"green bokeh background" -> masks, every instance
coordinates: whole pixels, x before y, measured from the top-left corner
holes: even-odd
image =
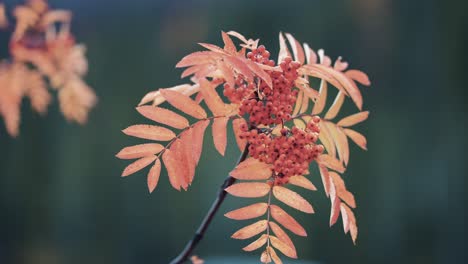
[[[100,102],[90,115],[89,123],[83,127],[65,122],[55,101],[44,118],[30,111],[29,102],[24,101],[20,136],[16,140],[7,136],[2,122],[0,131],[0,263],[54,264],[59,263],[166,263],[180,251],[193,233],[213,200],[222,181],[235,162],[239,153],[231,137],[225,158],[216,153],[208,133],[196,179],[189,191],[178,192],[170,188],[165,172],[156,191],[150,195],[147,191],[145,174],[141,173],[123,179],[118,176],[128,163],[113,157],[122,147],[142,142],[123,135],[121,129],[145,120],[133,109],[144,94],[159,87],[167,87],[184,82],[178,78],[182,70],[174,69],[175,63],[185,54],[200,49],[196,42],[221,43],[220,30],[236,30],[248,37],[259,38],[276,57],[278,31],[288,31],[315,49],[323,48],[334,58],[340,55],[354,67],[366,71],[372,80],[372,88],[362,88],[365,99],[365,108],[371,111],[370,119],[357,129],[367,135],[369,151],[365,153],[353,145],[350,166],[345,176],[349,189],[355,193],[358,204],[356,211],[359,227],[358,246],[353,246],[350,237],[343,234],[341,224],[328,228],[329,206],[316,172],[311,177],[320,190],[301,193],[314,204],[317,213],[313,216],[292,212],[309,232],[309,238],[293,237],[301,259],[327,263],[463,263],[464,256],[464,175],[466,171],[466,88],[463,84],[467,40],[466,3],[457,6],[446,1],[366,0],[344,1],[218,1],[214,0],[184,1],[63,0],[50,2],[55,7],[74,11],[73,30],[79,40],[87,45],[90,70],[85,80],[97,91]],[[196,253],[206,259],[215,256],[247,256],[241,250],[245,243],[228,238],[242,223],[225,219],[222,214],[247,202],[229,196]],[[8,33],[0,32],[1,58],[7,58]],[[5,1],[10,8],[20,1]],[[297,263],[284,257],[285,263]]]

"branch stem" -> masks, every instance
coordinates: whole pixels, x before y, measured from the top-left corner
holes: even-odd
[[[217,196],[211,207],[205,216],[203,220],[195,234],[191,240],[187,244],[181,253],[174,259],[169,264],[179,264],[183,263],[188,260],[190,256],[197,246],[202,239],[205,233],[224,200],[225,200],[227,193],[225,189],[233,184],[237,180],[229,175],[225,180],[221,186]],[[248,143],[244,149],[238,160],[237,164],[241,163],[247,158],[248,154]]]

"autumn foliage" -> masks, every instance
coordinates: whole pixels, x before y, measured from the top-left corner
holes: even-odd
[[[12,136],[17,136],[19,132],[21,101],[25,97],[29,98],[33,109],[40,114],[45,114],[52,99],[48,86],[57,91],[61,111],[67,120],[82,124],[86,122],[89,110],[96,104],[97,99],[95,93],[82,79],[88,68],[84,45],[76,44],[75,38],[70,31],[70,27],[72,14],[65,10],[51,10],[45,0],[27,0],[25,5],[16,6],[11,14],[16,18],[16,22],[11,29],[7,18],[5,6],[0,3],[0,28],[13,30],[9,44],[10,60],[0,62],[0,114],[4,119],[7,131]]]
[[[127,135],[158,142],[152,142],[124,148],[116,155],[120,159],[136,159],[124,169],[122,176],[127,176],[151,165],[147,178],[148,189],[151,193],[157,186],[163,165],[166,169],[172,188],[186,190],[193,182],[197,164],[200,160],[205,132],[210,125],[216,150],[223,156],[226,150],[228,123],[232,123],[232,128],[239,149],[249,154],[228,174],[238,182],[226,187],[225,191],[234,196],[244,198],[262,198],[249,205],[226,213],[225,217],[239,221],[257,219],[234,233],[232,239],[255,239],[244,247],[244,251],[252,251],[262,248],[261,261],[281,263],[277,251],[291,258],[298,258],[297,252],[290,233],[300,236],[307,236],[307,231],[286,209],[290,207],[307,214],[315,213],[312,204],[301,195],[289,188],[294,185],[312,191],[318,190],[308,177],[310,164],[316,162],[325,193],[331,202],[330,226],[334,225],[341,214],[344,232],[349,233],[355,244],[358,233],[355,216],[352,210],[356,207],[355,197],[347,189],[342,176],[349,163],[349,139],[366,151],[366,139],[361,133],[349,128],[367,119],[369,112],[362,111],[363,99],[357,84],[368,86],[370,82],[366,74],[357,70],[348,70],[348,64],[339,58],[334,62],[320,50],[316,53],[306,44],[299,43],[292,35],[279,33],[280,49],[276,62],[264,46],[258,46],[258,40],[247,39],[239,33],[232,32],[222,33],[224,47],[200,43],[206,50],[192,53],[183,58],[176,66],[184,69],[182,77],[191,77],[189,83],[150,92],[141,101],[136,109],[142,115],[157,124],[141,124],[130,126],[122,131]],[[359,112],[335,121],[347,96],[352,100]],[[327,104],[331,86],[336,88],[336,96],[332,104]],[[159,106],[166,101],[178,111],[172,111]],[[232,36],[239,42],[239,47],[233,42]],[[208,113],[202,106],[207,105]]]

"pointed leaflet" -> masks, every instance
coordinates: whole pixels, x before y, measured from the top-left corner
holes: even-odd
[[[288,40],[291,46],[294,56],[295,60],[299,62],[301,65],[305,63],[305,55],[301,45],[291,34],[287,33],[285,33],[286,37]]]
[[[168,141],[176,137],[175,133],[172,131],[166,128],[158,126],[148,125],[133,125],[123,130],[123,133],[130,136],[146,139],[150,140],[163,141]]]
[[[179,68],[202,64],[214,63],[216,60],[221,59],[224,55],[220,53],[211,51],[199,51],[190,54],[182,58],[176,65],[177,68]]]
[[[330,227],[335,224],[340,214],[340,209],[341,201],[338,196],[336,192],[335,185],[332,183],[330,186],[330,192],[331,208],[330,219],[329,223]]]
[[[345,72],[345,75],[354,80],[364,85],[368,86],[371,84],[369,79],[367,75],[363,72],[358,70],[349,70]]]
[[[224,103],[216,91],[215,88],[212,83],[207,80],[203,78],[199,80],[200,84],[200,93],[203,97],[204,100],[208,107],[215,116],[218,116],[225,115],[226,110],[225,109],[225,105]]]
[[[188,120],[184,117],[170,110],[158,107],[146,105],[142,106],[136,108],[138,112],[147,118],[159,123],[163,124],[179,129],[185,128],[189,126]]]
[[[270,186],[266,183],[254,182],[248,182],[246,183],[240,183],[234,184],[225,189],[225,191],[234,196],[241,197],[249,198],[253,198],[262,197],[268,194],[270,190]]]
[[[273,232],[279,239],[285,243],[295,251],[296,251],[295,247],[291,239],[287,234],[279,225],[274,222],[270,221],[269,223],[270,227]]]
[[[156,187],[158,183],[160,175],[161,169],[161,163],[159,159],[158,160],[157,158],[155,163],[150,170],[147,177],[147,183],[149,192],[152,193]]]
[[[280,50],[278,55],[278,59],[277,64],[280,64],[286,57],[290,57],[290,54],[288,50],[286,42],[282,33],[281,31],[279,34],[279,38]]]
[[[247,239],[252,237],[266,230],[268,225],[268,224],[267,220],[261,220],[257,222],[240,229],[234,233],[231,237],[235,239]]]
[[[167,171],[169,180],[173,188],[180,191],[180,188],[182,184],[180,181],[179,177],[177,176],[176,167],[177,165],[175,159],[172,157],[173,155],[169,149],[166,149],[163,155],[162,154],[162,159]]]
[[[339,112],[343,104],[345,98],[345,94],[343,92],[339,91],[332,105],[327,112],[325,116],[325,119],[330,120],[336,117],[336,116]]]
[[[296,116],[299,112],[302,106],[302,103],[301,103],[304,99],[304,93],[301,88],[301,91],[300,89],[297,96],[296,103],[294,109],[292,113],[292,116]]]
[[[331,169],[339,172],[342,173],[346,170],[345,169],[339,160],[331,156],[326,154],[322,154],[317,158],[317,162],[320,164],[325,166]]]
[[[325,124],[323,123],[318,125],[320,125],[320,130],[319,137],[320,141],[324,146],[328,154],[333,157],[336,157],[336,150],[335,143],[330,131],[329,130],[327,125],[323,125]]]
[[[287,183],[294,185],[307,189],[314,191],[317,190],[313,183],[304,176],[300,175],[296,175],[289,178],[289,182]]]
[[[184,190],[187,190],[190,180],[189,170],[187,158],[188,158],[185,154],[185,149],[180,139],[174,141],[170,148],[174,162],[174,165],[173,163],[175,173],[179,180],[179,182]],[[167,163],[166,166],[167,168]]]
[[[232,40],[229,36],[229,35],[222,31],[222,38],[225,45],[224,48],[224,50],[231,54],[235,54],[237,51],[235,46]]]
[[[176,91],[164,89],[160,89],[162,96],[173,106],[181,111],[198,119],[203,119],[207,117],[206,113],[200,105],[199,105],[188,96]]]
[[[223,54],[226,52],[223,49],[213,44],[205,43],[197,43],[201,46],[211,51],[218,52]]]
[[[272,165],[260,161],[252,157],[250,157],[236,166],[234,170],[230,172],[229,176],[242,180],[265,180],[271,177],[272,172],[271,169]]]
[[[269,238],[272,245],[272,246],[280,251],[285,255],[291,258],[297,259],[297,255],[296,251],[276,237],[270,235],[270,237]]]
[[[351,209],[345,205],[343,205],[344,209],[346,210],[349,224],[349,228],[352,239],[354,244],[356,244],[357,234],[358,236],[358,230],[356,222],[355,216]]]
[[[266,83],[269,87],[273,87],[272,84],[272,80],[269,74],[266,73],[257,63],[250,60],[245,60],[245,62],[249,69],[256,75]]]
[[[354,195],[347,190],[344,182],[342,178],[337,173],[333,172],[329,172],[329,174],[332,180],[335,187],[336,195],[350,206],[350,207],[355,208],[356,206]]]
[[[194,142],[193,138],[193,134],[194,128],[190,128],[183,132],[180,137],[180,140],[182,144],[182,148],[181,152],[185,157],[184,158],[186,161],[187,171],[189,183],[190,184],[192,183],[195,173],[196,164],[194,159],[193,156],[193,146]]]
[[[263,234],[256,240],[247,246],[242,249],[245,251],[253,251],[261,247],[267,242],[268,236],[265,234]]]
[[[234,74],[232,70],[227,64],[226,62],[222,61],[218,61],[217,63],[217,67],[221,72],[226,82],[230,87],[234,87],[235,85],[235,79]]]
[[[238,220],[243,220],[255,218],[261,216],[265,214],[268,208],[268,204],[264,203],[257,203],[251,205],[234,210],[227,213],[224,215],[228,218]]]
[[[244,138],[240,138],[240,136],[242,132],[241,128],[243,125],[247,126],[247,122],[242,118],[238,118],[233,120],[232,125],[236,141],[237,144],[241,152],[242,151],[244,150],[247,143],[247,140]]]
[[[346,129],[345,127],[344,132],[354,143],[355,143],[361,148],[365,150],[367,150],[367,141],[365,137],[361,134],[351,129]]]
[[[127,147],[123,148],[120,152],[116,154],[116,157],[122,159],[135,159],[152,155],[156,154],[163,150],[164,148],[161,144],[155,143],[149,143],[147,144],[141,144]]]
[[[276,198],[286,204],[296,209],[306,213],[314,213],[314,211],[312,205],[308,202],[301,196],[295,192],[283,187],[279,186],[274,186],[273,189],[273,193]]]
[[[325,80],[321,80],[319,92],[319,95],[314,105],[312,112],[313,115],[316,115],[321,113],[325,107],[327,98],[327,92],[328,88],[327,83]]]
[[[273,249],[269,246],[267,246],[266,250],[261,254],[260,261],[263,263],[271,263],[272,259],[271,256],[271,252]]]
[[[330,178],[328,169],[324,166],[319,164],[319,169],[320,173],[324,188],[325,192],[327,197],[329,197],[330,183]]]
[[[204,134],[206,129],[210,122],[210,120],[204,120],[197,122],[193,127],[193,140],[192,144],[193,148],[193,153],[192,157],[197,165],[199,161],[201,156],[203,144]]]
[[[300,73],[309,75],[314,77],[323,79],[330,83],[337,88],[345,92],[349,95],[358,108],[358,109],[362,109],[363,100],[361,93],[355,84],[355,83],[342,73],[324,65],[318,64],[312,65],[305,65],[300,68]]]
[[[339,129],[342,129],[338,127],[334,124],[333,123],[324,121],[323,124],[331,134],[331,138],[334,142],[336,148],[338,152],[340,160],[340,162],[344,162],[345,165],[347,165],[349,158],[349,148],[347,139],[345,134]]]
[[[153,156],[144,157],[135,161],[126,167],[122,173],[122,177],[124,177],[132,174],[144,168],[153,162],[156,158],[156,156],[152,155]]]
[[[347,127],[352,126],[356,124],[364,121],[368,118],[369,112],[370,111],[363,111],[365,112],[360,112],[349,116],[344,118],[337,123],[338,126]]]
[[[276,251],[271,247],[267,247],[267,249],[272,260],[273,260],[274,264],[282,264],[282,261],[281,260],[276,253]]]
[[[224,58],[225,62],[226,62],[240,74],[242,74],[246,79],[249,82],[253,81],[254,75],[251,69],[247,66],[245,61],[247,61],[248,60],[243,60],[239,57],[232,56],[228,56]]]
[[[304,43],[303,45],[304,47],[305,55],[307,62],[307,64],[313,64],[317,63],[317,55],[310,47],[307,43]]]
[[[345,208],[346,205],[345,204],[341,204],[340,206],[340,210],[342,218],[344,232],[345,234],[349,232],[349,218],[347,214],[347,212]]]
[[[228,117],[223,117],[219,118],[215,118],[212,127],[212,131],[214,144],[217,151],[223,156],[224,156],[227,142],[227,123],[229,119]]]
[[[271,205],[270,208],[271,212],[270,210],[271,215],[276,221],[295,234],[301,236],[307,236],[307,234],[304,228],[291,216],[282,209],[279,207],[275,205]]]

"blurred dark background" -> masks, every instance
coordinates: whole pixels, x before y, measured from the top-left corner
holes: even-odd
[[[221,44],[220,31],[236,30],[248,37],[259,38],[276,57],[278,31],[290,32],[300,41],[309,43],[313,49],[324,48],[333,59],[340,55],[355,68],[364,70],[371,78],[372,88],[362,88],[365,99],[365,108],[371,111],[370,119],[356,129],[368,135],[368,152],[361,151],[353,145],[350,166],[345,176],[348,187],[356,194],[359,235],[356,247],[342,231],[341,222],[332,228],[328,228],[329,206],[318,175],[311,175],[319,190],[313,193],[301,192],[314,204],[317,213],[309,217],[293,212],[310,233],[308,238],[293,237],[301,259],[329,263],[465,263],[464,213],[466,161],[467,90],[463,83],[468,40],[465,2],[385,0],[326,1],[219,1],[214,0],[192,1],[56,0],[49,3],[56,8],[71,9],[74,13],[73,31],[79,41],[87,45],[90,70],[85,80],[97,91],[100,101],[90,115],[89,123],[83,127],[67,123],[59,113],[57,101],[49,109],[49,114],[43,118],[31,112],[29,102],[24,101],[20,137],[11,139],[0,123],[0,263],[117,263],[166,263],[180,251],[192,235],[215,196],[220,184],[235,162],[239,152],[232,139],[225,158],[219,157],[207,136],[202,160],[194,183],[187,193],[171,189],[164,172],[156,192],[148,195],[144,171],[122,180],[120,173],[128,163],[113,157],[122,147],[142,142],[121,134],[122,128],[145,121],[134,109],[140,98],[149,91],[182,83],[179,77],[181,70],[174,69],[175,63],[186,54],[199,49],[197,42]],[[246,242],[231,240],[229,235],[242,224],[224,218],[221,214],[245,203],[242,199],[228,198],[196,253],[202,257],[248,255],[240,250]],[[8,33],[0,32],[1,58],[7,58]],[[5,1],[8,9],[21,1]],[[296,263],[284,257],[285,263]]]

